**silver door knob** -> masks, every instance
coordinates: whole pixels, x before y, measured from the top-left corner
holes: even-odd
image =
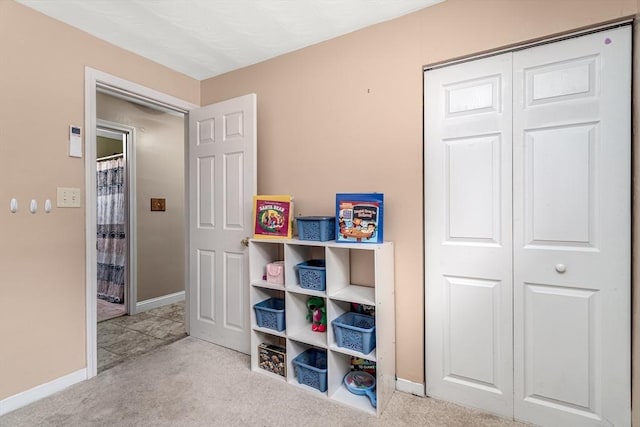
[[[240,243],[243,246],[248,247],[249,243],[249,238],[247,237],[243,239],[242,239]]]
[[[563,273],[566,271],[566,266],[563,264],[556,264],[555,267],[555,269],[557,272],[562,274]]]

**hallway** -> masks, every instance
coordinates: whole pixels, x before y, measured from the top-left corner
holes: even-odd
[[[178,340],[186,337],[185,326],[185,301],[157,308],[131,316],[127,315],[111,319],[98,323],[97,328],[98,374],[127,360],[131,359]]]

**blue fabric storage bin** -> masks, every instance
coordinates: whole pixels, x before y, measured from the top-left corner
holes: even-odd
[[[327,358],[326,351],[313,348],[310,348],[293,359],[293,363],[296,369],[297,378],[299,383],[317,389],[322,392],[327,391]]]
[[[322,291],[326,290],[326,263],[324,259],[317,259],[313,260],[310,260],[297,264],[297,271],[300,287],[313,290]]]
[[[300,217],[296,218],[298,231],[298,237],[300,240],[323,241],[335,240],[335,217],[331,216],[310,216],[306,217]]]
[[[272,329],[279,331],[283,331],[286,327],[285,323],[284,308],[285,304],[284,299],[278,298],[270,298],[254,305],[254,308],[256,316],[256,320],[259,327],[262,327]]]
[[[375,318],[371,316],[351,312],[347,312],[332,321],[337,346],[346,348],[366,354],[370,353],[376,346],[375,331]]]

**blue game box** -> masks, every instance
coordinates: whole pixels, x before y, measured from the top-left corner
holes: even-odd
[[[338,193],[336,196],[336,242],[383,243],[383,202],[384,197],[382,193]]]

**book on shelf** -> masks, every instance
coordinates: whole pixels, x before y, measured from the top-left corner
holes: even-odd
[[[254,238],[258,239],[263,238],[291,238],[292,234],[293,208],[293,198],[289,195],[257,195],[253,197],[254,215]]]

